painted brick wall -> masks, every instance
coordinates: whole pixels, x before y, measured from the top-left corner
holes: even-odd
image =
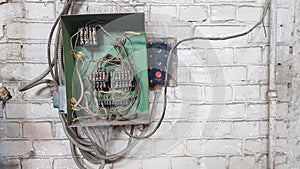
[[[168,95],[169,101],[166,118],[155,136],[149,139],[142,141],[128,154],[128,158],[107,167],[114,169],[226,169],[267,169],[267,155],[268,111],[266,94],[268,86],[268,38],[264,33],[264,27],[260,26],[251,33],[246,36],[225,41],[197,41],[185,43],[178,48],[179,63],[178,72],[178,78],[179,86],[170,89]],[[48,89],[38,94],[40,87],[24,92],[17,92],[17,86],[37,76],[46,66],[46,46],[48,34],[52,23],[62,7],[62,2],[58,0],[11,0],[0,5],[0,82],[12,92],[13,98],[7,105],[6,109],[0,121],[0,168],[11,169],[51,169],[76,168],[70,153],[69,145],[58,118],[56,110],[52,109],[52,103]],[[176,36],[179,40],[185,38],[193,36],[220,36],[229,35],[245,31],[259,20],[262,13],[265,0],[107,0],[95,0],[83,1],[79,0],[74,7],[74,13],[96,13],[145,12],[147,31],[151,33],[157,33],[169,36]],[[277,118],[277,152],[276,165],[278,169],[294,168],[300,169],[299,139],[300,141],[299,112],[300,61],[299,56],[299,19],[300,3],[295,0],[278,0],[278,55],[277,80],[279,99]],[[124,139],[115,138],[113,149],[118,149],[125,144]],[[268,18],[266,18],[266,31],[268,32]]]

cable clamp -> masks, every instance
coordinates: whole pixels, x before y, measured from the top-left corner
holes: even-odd
[[[53,96],[53,106],[54,108],[58,108],[59,112],[63,113],[67,113],[66,106],[67,108],[66,103],[66,91],[65,86],[58,86],[58,90]]]

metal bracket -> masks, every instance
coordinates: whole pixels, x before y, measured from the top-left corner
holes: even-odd
[[[59,112],[66,113],[67,113],[66,106],[66,91],[65,86],[60,86],[59,85],[58,90],[53,96],[53,106],[54,108],[58,108]]]

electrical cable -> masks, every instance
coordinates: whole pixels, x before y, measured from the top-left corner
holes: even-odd
[[[174,52],[181,43],[189,41],[198,40],[211,40],[215,41],[232,39],[247,35],[247,34],[251,33],[254,29],[264,22],[265,17],[270,6],[271,0],[267,0],[264,8],[263,13],[259,21],[253,26],[248,30],[244,32],[232,35],[221,37],[194,37],[183,39],[176,43],[171,49],[168,56],[165,74],[166,74],[164,84],[164,100],[163,111],[160,119],[158,123],[154,129],[148,134],[147,135],[142,137],[131,135],[125,130],[124,130],[127,135],[133,138],[139,139],[143,139],[147,138],[151,136],[157,131],[161,124],[164,118],[166,112],[167,104],[167,87],[168,77],[167,79],[169,65],[171,60],[172,60],[173,54]]]
[[[81,155],[90,163],[100,165],[98,169],[103,169],[106,162],[113,162],[122,158],[138,143],[139,139],[144,139],[153,135],[159,128],[165,116],[167,105],[167,89],[168,79],[166,75],[164,82],[164,98],[163,111],[157,125],[156,125],[152,131],[147,134],[150,125],[149,125],[141,130],[140,134],[134,136],[134,126],[130,125],[130,132],[123,128],[124,132],[129,136],[126,147],[118,152],[111,154],[107,154],[106,146],[109,141],[113,131],[113,127],[103,127],[99,126],[95,127],[84,127],[83,133],[88,137],[84,138],[77,132],[77,127],[73,128],[69,127],[68,126],[65,114],[59,113],[60,120],[62,121],[63,130],[70,141],[72,156],[77,166],[81,169],[86,169],[83,162],[77,158],[81,158],[77,153],[76,148],[80,151]],[[67,0],[64,5],[63,9],[55,21],[50,31],[47,47],[48,68],[43,73],[26,84],[19,87],[19,91],[24,91],[34,87],[40,84],[45,83],[52,87],[56,87],[59,85],[64,84],[64,77],[63,58],[61,54],[62,39],[61,30],[61,16],[67,14],[73,4],[73,0]],[[269,8],[271,0],[267,0],[260,21],[258,22],[247,31],[237,34],[221,37],[192,37],[181,40],[174,45],[170,50],[165,72],[168,76],[168,67],[175,51],[179,45],[187,41],[200,40],[213,40],[215,41],[232,39],[247,35],[260,25],[264,23],[264,19]],[[155,112],[160,92],[155,90],[155,95],[150,114],[151,118]],[[54,53],[53,59],[51,59],[51,44],[55,29],[57,29],[55,40]],[[139,95],[140,86],[138,78],[136,76],[136,88],[138,105],[140,100]],[[123,49],[127,57],[129,55],[122,43],[117,43],[116,46]],[[43,79],[50,73],[53,80],[47,79]],[[133,66],[129,60],[130,67]]]
[[[68,0],[64,6],[64,8],[56,19],[50,31],[50,33],[48,39],[47,50],[48,66],[46,70],[41,74],[37,77],[33,79],[26,84],[19,87],[18,90],[20,91],[24,91],[32,88],[42,83],[37,83],[44,78],[45,78],[50,72],[53,79],[53,81],[56,85],[57,87],[57,76],[56,78],[52,70],[54,66],[55,64],[56,66],[57,58],[53,58],[53,62],[51,59],[51,41],[56,27],[59,22],[60,22],[61,16],[65,14],[73,1],[74,0]]]
[[[161,125],[157,125],[151,132],[144,136],[136,136],[127,132],[127,131],[124,127],[124,131],[126,134],[127,135],[133,138],[139,139],[143,139],[148,138],[154,134],[158,129],[160,126]],[[154,99],[153,106],[151,110],[150,116],[151,118],[154,113],[156,109],[156,107],[158,103],[158,99],[160,95],[160,90],[155,90],[154,93],[155,94]],[[166,113],[163,113],[158,123],[161,124],[164,118],[165,114]]]

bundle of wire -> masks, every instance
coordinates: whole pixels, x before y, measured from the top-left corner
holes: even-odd
[[[155,126],[153,130],[148,132],[149,125],[143,127],[142,130],[133,125],[129,126],[120,126],[127,135],[129,136],[126,148],[125,148],[117,153],[112,154],[108,154],[107,149],[107,145],[115,128],[109,126],[105,127],[96,126],[86,127],[82,127],[82,130],[86,137],[82,137],[82,136],[76,127],[70,128],[67,123],[66,115],[59,112],[59,116],[62,122],[64,131],[69,139],[72,153],[75,162],[80,169],[86,169],[83,160],[79,160],[82,158],[93,164],[98,164],[100,168],[104,168],[105,164],[113,162],[125,157],[128,152],[137,144],[139,139],[144,139],[153,135],[159,128],[165,116],[167,104],[167,78],[165,78],[163,111],[157,125]],[[61,25],[60,20],[62,15],[67,15],[72,7],[73,5],[73,0],[66,0],[64,6],[64,7],[58,17],[55,21],[51,29],[48,41],[47,53],[48,61],[48,68],[39,76],[23,86],[19,87],[19,91],[24,91],[41,84],[45,83],[52,87],[56,88],[60,85],[64,85],[64,75],[63,58],[61,52],[62,43],[61,36]],[[195,37],[184,39],[178,42],[171,50],[168,58],[167,67],[169,66],[169,63],[172,58],[174,52],[180,44],[188,41],[201,40],[216,40],[216,41],[236,38],[247,35],[260,25],[264,23],[264,19],[269,8],[271,0],[267,0],[261,19],[252,27],[248,30],[244,32],[233,35],[222,37]],[[157,104],[160,91],[155,91],[155,95],[152,108],[150,113],[154,115]],[[56,29],[56,38],[55,36],[53,59],[51,57],[51,49],[52,39]],[[50,72],[52,79],[44,79]],[[77,148],[81,154],[81,157],[76,150]],[[168,68],[165,70],[168,71]]]
[[[82,50],[84,47],[77,48],[78,42],[79,34],[83,34],[81,28],[70,38],[71,49],[71,54],[76,58],[75,71],[72,84],[73,86],[73,103],[72,107],[74,120],[87,119],[105,119],[103,120],[125,119],[129,112],[135,112],[140,102],[140,86],[139,79],[129,58],[133,51],[132,43],[125,33],[120,36],[115,37],[95,21],[90,21],[84,27],[91,27],[95,28],[100,27],[103,32],[109,37],[112,42],[111,45],[111,50],[107,51],[107,55],[103,56],[95,55],[87,50]],[[129,41],[131,46],[131,53],[125,46],[127,41]],[[119,81],[125,79],[126,83]],[[117,79],[117,83],[113,81]],[[75,42],[73,46],[73,41]]]

